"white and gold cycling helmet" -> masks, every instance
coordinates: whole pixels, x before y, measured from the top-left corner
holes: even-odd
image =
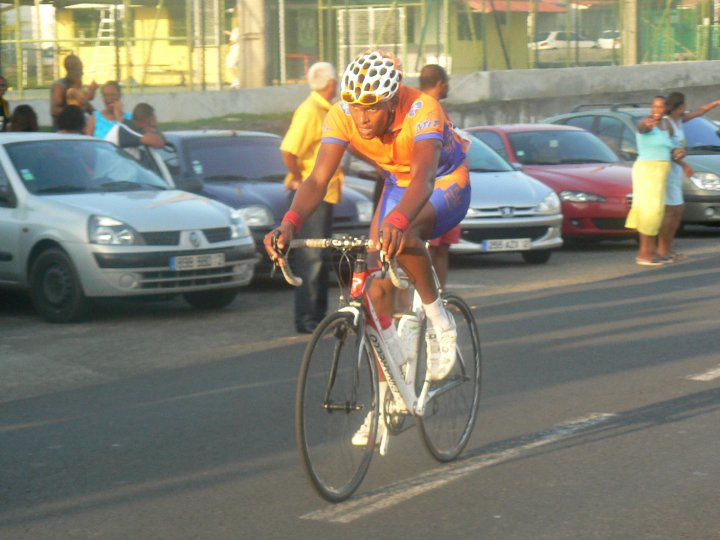
[[[377,50],[373,51],[368,50],[356,57],[347,67],[342,77],[341,100],[346,103],[370,106],[391,99],[398,91],[402,77],[399,61],[392,54]]]

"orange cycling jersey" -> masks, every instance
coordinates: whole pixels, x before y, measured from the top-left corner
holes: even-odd
[[[441,177],[450,174],[463,164],[466,156],[460,138],[456,133],[441,106],[435,99],[413,88],[402,86],[398,89],[399,103],[391,126],[385,135],[368,140],[361,137],[350,115],[349,105],[341,101],[335,104],[327,114],[323,128],[322,143],[331,143],[343,145],[352,144],[357,151],[373,161],[386,172],[386,182],[401,187],[407,187],[411,180],[410,172],[413,146],[418,141],[432,139],[438,140],[443,144],[436,176]]]

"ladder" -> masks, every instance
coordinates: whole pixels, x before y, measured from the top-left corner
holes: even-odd
[[[100,67],[103,73],[110,71],[110,76],[104,79],[112,79],[114,71],[112,69],[116,62],[114,49],[115,29],[114,5],[109,7],[100,9],[100,17],[96,39],[90,75],[91,80],[96,79],[98,67]]]

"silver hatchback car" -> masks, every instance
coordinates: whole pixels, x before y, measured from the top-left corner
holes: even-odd
[[[233,301],[240,287],[250,283],[257,260],[255,244],[245,223],[235,210],[215,201],[175,189],[157,175],[139,165],[126,154],[108,142],[81,136],[35,133],[31,134],[0,134],[0,285],[29,289],[35,308],[50,322],[70,322],[86,316],[92,298],[182,294],[191,305],[200,308],[221,308]]]

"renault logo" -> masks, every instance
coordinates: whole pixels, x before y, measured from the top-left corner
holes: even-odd
[[[191,231],[189,238],[191,243],[195,248],[200,247],[201,242],[200,239],[199,235],[197,232],[193,231],[192,233]]]
[[[502,217],[506,218],[513,217],[514,213],[514,208],[512,207],[500,207],[500,213]]]

